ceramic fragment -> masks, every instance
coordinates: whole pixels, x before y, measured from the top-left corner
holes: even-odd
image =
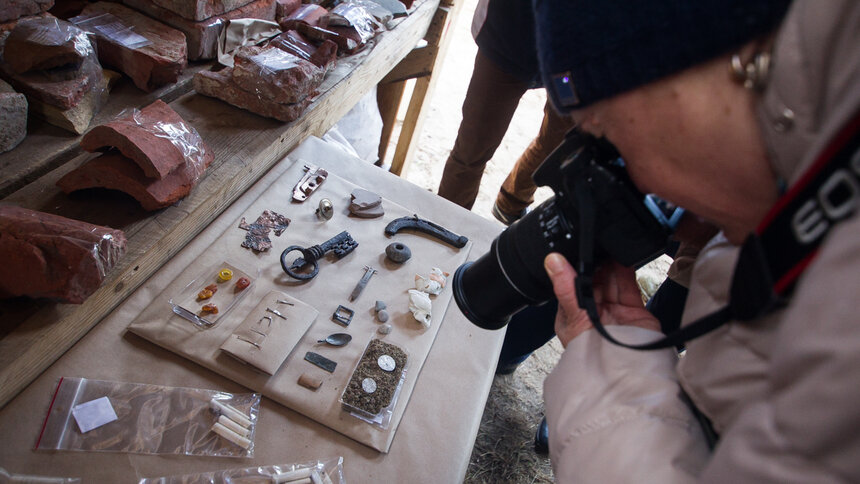
[[[410,289],[409,291],[410,298],[409,309],[412,313],[414,318],[426,329],[428,329],[432,320],[431,307],[431,302],[428,294],[424,292],[414,289]]]
[[[322,384],[322,380],[317,379],[312,377],[307,374],[302,374],[298,380],[298,384],[304,387],[315,391],[320,388]]]
[[[438,268],[432,268],[429,276],[425,277],[416,274],[415,279],[415,288],[432,295],[438,295],[446,285],[447,277],[449,274],[444,272]]]

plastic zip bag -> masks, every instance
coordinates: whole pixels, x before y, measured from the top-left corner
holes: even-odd
[[[35,450],[64,450],[153,454],[201,455],[227,457],[253,457],[253,443],[261,396],[256,393],[234,394],[212,390],[73,378],[61,378],[57,387],[36,446]]]
[[[0,483],[5,484],[61,484],[81,484],[81,478],[74,478],[32,475],[26,475],[10,473],[0,467]]]
[[[228,484],[250,482],[269,482],[277,484],[299,484],[303,482],[326,484],[346,484],[343,475],[343,457],[338,457],[329,460],[286,465],[263,466],[242,468],[195,474],[154,478],[142,478],[138,484]]]

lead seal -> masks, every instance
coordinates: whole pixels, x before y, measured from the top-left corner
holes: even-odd
[[[378,358],[378,364],[381,369],[387,372],[395,371],[396,364],[394,358],[389,355],[383,355]]]

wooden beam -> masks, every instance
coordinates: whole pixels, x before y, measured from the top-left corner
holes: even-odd
[[[170,103],[172,108],[197,129],[216,154],[216,158],[198,185],[186,199],[175,205],[123,228],[131,233],[128,250],[100,289],[80,305],[50,304],[40,309],[0,340],[0,407],[4,406],[201,231],[272,166],[309,135],[321,135],[343,116],[363,95],[385,75],[387,66],[396,65],[424,35],[438,5],[438,0],[426,0],[394,30],[382,35],[373,49],[359,66],[313,103],[299,121],[287,124],[260,117],[217,100],[190,93]],[[72,166],[63,166],[10,196],[7,200],[28,208],[48,206],[53,201],[75,201],[60,194],[52,183]]]
[[[380,83],[382,85],[390,83],[395,83],[411,79],[429,76],[431,75],[438,52],[438,46],[428,44],[427,46],[414,49],[393,69],[386,75]]]
[[[396,123],[397,115],[406,84],[405,80],[393,83],[380,83],[377,87],[377,102],[383,123],[380,142],[378,152],[378,164],[381,165],[384,160],[394,127]]]

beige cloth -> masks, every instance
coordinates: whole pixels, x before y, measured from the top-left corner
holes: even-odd
[[[407,290],[414,288],[414,274],[428,274],[433,266],[451,274],[466,258],[472,245],[458,249],[422,234],[403,232],[391,237],[384,235],[384,228],[390,221],[414,212],[383,198],[384,216],[373,220],[348,216],[350,194],[357,186],[332,173],[304,203],[288,202],[294,186],[302,177],[304,164],[300,159],[268,188],[243,214],[246,220],[253,220],[266,209],[291,217],[291,223],[279,238],[270,233],[274,248],[258,254],[240,246],[247,232],[238,228],[239,217],[209,247],[200,252],[185,273],[226,260],[237,267],[260,268],[260,274],[248,295],[212,329],[200,330],[162,305],[152,305],[128,327],[132,332],[181,355],[382,452],[388,451],[424,361],[432,345],[452,295],[450,286],[432,300],[433,317],[429,329],[425,331],[408,310],[409,300]],[[279,371],[271,378],[224,354],[219,348],[228,339],[265,294],[273,289],[283,291],[319,310],[321,315],[295,347]],[[376,336],[404,349],[409,355],[409,369],[388,428],[381,429],[346,414],[338,400],[368,341]],[[320,261],[318,275],[305,283],[285,275],[279,261],[280,252],[292,244],[307,247],[322,243],[344,230],[348,231],[359,244],[355,250],[337,261],[330,253]],[[373,309],[376,299],[387,302],[393,333],[383,336],[377,333],[378,325]],[[385,247],[395,240],[410,247],[413,257],[402,265],[390,262],[385,255]],[[349,302],[348,297],[363,274],[365,265],[379,269],[356,301]],[[303,360],[309,350],[337,362],[336,370],[331,374]],[[353,336],[353,342],[343,347],[333,347],[317,342],[329,334],[343,330]],[[313,213],[322,198],[329,198],[335,206],[335,217],[323,223]],[[356,311],[347,329],[330,319],[340,304]],[[173,281],[155,300],[167,300],[190,281],[179,278]],[[320,389],[313,391],[296,384],[302,373],[324,381]]]
[[[784,482],[860,482],[860,421],[856,405],[860,397],[860,333],[857,298],[860,269],[860,217],[856,214],[831,231],[816,257],[800,278],[787,308],[754,321],[729,324],[687,344],[687,352],[673,375],[668,352],[637,352],[615,347],[590,331],[571,342],[545,386],[551,453],[558,482],[691,482],[737,483]],[[776,173],[790,183],[796,181],[833,137],[860,109],[860,3],[849,0],[822,2],[799,0],[794,2],[776,40],[772,78],[759,107],[760,121]],[[703,251],[696,262],[682,325],[724,306],[738,250],[718,236]],[[722,435],[715,452],[708,457],[700,433],[690,429],[692,417],[679,406],[677,379]],[[787,108],[794,112],[794,126],[782,132],[776,127]]]
[[[504,333],[476,328],[455,307],[448,310],[432,348],[422,368],[388,454],[382,454],[273,401],[264,397],[256,430],[254,458],[242,460],[180,456],[152,456],[114,453],[36,452],[32,450],[59,377],[68,376],[245,392],[247,388],[125,331],[128,324],[151,305],[160,305],[169,310],[168,302],[157,297],[207,247],[240,218],[273,181],[279,179],[290,166],[289,160],[276,165],[223,213],[230,215],[216,220],[146,282],[11,402],[0,411],[0,466],[13,473],[82,477],[85,482],[136,482],[142,477],[173,475],[279,463],[305,462],[337,456],[344,456],[344,474],[349,484],[388,482],[462,482],[481,419]],[[321,166],[402,205],[420,207],[421,214],[473,239],[472,258],[487,252],[492,239],[500,230],[499,225],[470,213],[394,175],[350,156],[318,139],[310,138],[291,154],[294,158],[318,159]]]

